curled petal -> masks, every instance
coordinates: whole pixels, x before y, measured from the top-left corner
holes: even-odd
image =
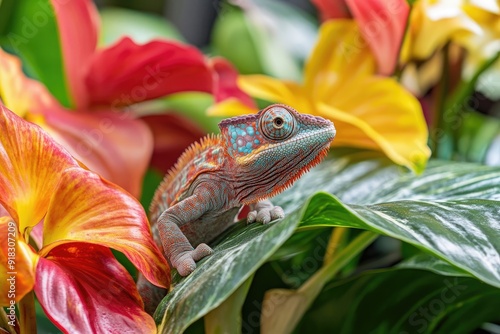
[[[187,118],[174,114],[165,114],[161,115],[152,115],[141,118],[148,126],[152,133],[154,138],[154,146],[153,155],[151,159],[151,165],[160,171],[164,174],[173,166],[179,157],[184,151],[188,147],[194,142],[198,140],[205,135],[205,132]]]
[[[0,282],[0,307],[11,306],[12,303],[21,300],[27,293],[33,289],[35,278],[35,267],[38,260],[38,257],[24,241],[20,238],[19,231],[15,222],[8,216],[0,216]]]
[[[427,160],[430,155],[430,151],[426,144],[428,134],[426,125],[420,105],[417,99],[407,92],[392,79],[372,77],[358,84],[364,89],[359,89],[348,99],[338,102],[334,105],[318,104],[318,114],[334,121],[338,134],[332,145],[337,146],[351,146],[378,150],[382,151],[391,159],[398,164],[406,166],[417,172],[423,171]]]
[[[67,80],[73,101],[73,106],[80,108],[85,107],[87,103],[87,98],[86,89],[84,85],[84,78],[90,58],[95,51],[97,44],[97,34],[99,23],[99,15],[92,0],[73,0],[69,1],[51,0],[56,16],[61,44],[66,75]]]
[[[352,13],[360,28],[364,39],[368,44],[377,61],[378,73],[385,75],[392,75],[398,60],[400,49],[407,23],[410,7],[406,0],[394,0],[390,1],[384,0],[346,0]]]
[[[247,93],[254,97],[266,100],[290,105],[302,112],[307,112],[312,106],[310,102],[305,95],[304,89],[295,82],[282,80],[262,75],[247,75],[245,76],[241,76],[238,81],[238,85]]]
[[[135,44],[130,38],[124,38],[112,46],[95,53],[87,73],[86,84],[89,94],[90,104],[95,105],[110,105],[114,107],[128,105],[183,91],[197,91],[210,93],[212,89],[212,74],[202,53],[193,47],[176,42],[153,41],[143,45]]]
[[[81,161],[91,170],[95,171],[105,178],[121,186],[135,196],[139,197],[141,192],[142,180],[149,163],[153,148],[153,140],[150,130],[141,120],[135,119],[128,113],[98,112],[68,112],[64,110],[54,109],[45,114],[46,130],[76,158]]]
[[[43,239],[44,245],[39,254],[46,255],[56,246],[71,241],[86,242],[106,246],[124,253],[129,259],[144,275],[150,282],[163,287],[168,287],[170,278],[168,266],[152,238],[148,221],[142,207],[137,200],[117,186],[103,179],[94,173],[80,168],[73,168],[67,170],[63,173],[59,187],[54,191],[51,203],[44,222],[44,230]]]
[[[83,243],[67,243],[51,250],[45,257],[40,259],[36,268],[36,276],[35,293],[41,305],[50,319],[61,329],[67,333],[155,333],[155,327],[153,319],[144,312],[141,298],[138,293],[133,280],[124,267],[119,264],[109,249],[102,246]]]
[[[24,234],[26,228],[31,227],[39,223],[46,213],[50,199],[60,179],[61,172],[66,169],[77,165],[76,160],[72,158],[68,152],[61,147],[47,134],[39,127],[22,119],[0,104],[0,190],[0,202],[18,224],[20,231]]]
[[[210,60],[210,64],[214,72],[214,83],[213,94],[217,102],[223,101],[230,98],[234,98],[237,99],[250,108],[256,108],[255,103],[251,97],[241,90],[237,83],[238,76],[238,72],[231,63],[223,58],[217,57]]]

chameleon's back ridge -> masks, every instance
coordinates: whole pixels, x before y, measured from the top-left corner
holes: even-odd
[[[230,118],[219,123],[220,135],[207,135],[199,142],[191,145],[181,156],[175,165],[167,174],[154,195],[150,210],[150,218],[154,239],[162,250],[171,267],[176,269],[182,277],[188,275],[196,269],[196,262],[214,252],[206,243],[212,241],[234,223],[236,215],[243,205],[248,205],[250,209],[247,218],[248,223],[257,222],[265,224],[285,216],[283,209],[273,205],[268,199],[289,187],[299,178],[324,158],[336,133],[333,123],[320,117],[301,114],[289,106],[277,104],[268,107],[255,114]],[[141,276],[138,281],[139,290],[149,313],[154,311],[164,292],[160,293]]]

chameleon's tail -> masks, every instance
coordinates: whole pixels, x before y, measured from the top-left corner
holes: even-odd
[[[167,294],[168,290],[163,288],[158,287],[152,284],[140,273],[138,274],[137,287],[138,291],[144,303],[145,310],[148,314],[153,315],[157,307],[161,301]]]

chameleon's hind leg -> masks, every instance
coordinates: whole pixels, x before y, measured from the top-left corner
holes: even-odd
[[[189,241],[179,227],[194,222],[204,214],[209,211],[214,209],[214,190],[206,187],[198,187],[192,195],[169,208],[160,215],[157,222],[157,226],[164,252],[165,257],[171,266],[177,269],[181,276],[188,276],[196,267],[196,262],[206,256],[210,255],[213,251],[207,244],[201,243],[194,249]],[[203,228],[210,228],[209,225]]]
[[[259,222],[265,224],[276,219],[281,219],[285,217],[285,214],[282,208],[278,206],[274,206],[269,200],[264,200],[250,205],[250,211],[247,216],[247,223]]]

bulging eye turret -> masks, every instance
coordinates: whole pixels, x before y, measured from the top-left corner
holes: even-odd
[[[280,106],[276,106],[265,111],[261,116],[259,122],[259,126],[262,132],[265,137],[271,140],[283,140],[289,138],[293,134],[296,127],[296,120],[293,114],[285,108]]]

